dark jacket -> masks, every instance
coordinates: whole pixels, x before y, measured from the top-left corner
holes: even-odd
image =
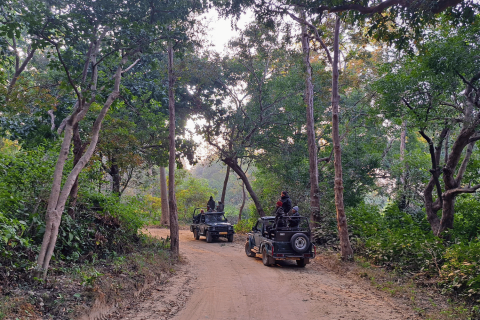
[[[215,202],[211,196],[210,199],[207,203],[207,206],[213,211],[215,208]]]
[[[288,214],[290,211],[292,207],[292,203],[291,200],[288,195],[286,196],[282,196],[281,198],[282,206],[284,213]]]
[[[217,208],[217,212],[223,212],[224,210],[224,205],[222,204],[218,204]]]

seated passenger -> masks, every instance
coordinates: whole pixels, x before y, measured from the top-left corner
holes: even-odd
[[[217,212],[224,212],[224,204],[220,201],[218,201],[217,210]]]
[[[201,209],[200,213],[194,217],[194,221],[195,223],[199,223],[200,222],[200,218],[203,213],[204,215],[204,211],[205,210]]]
[[[299,218],[297,217],[300,217],[299,210],[298,206],[294,206],[292,209],[292,214],[289,222],[289,226],[292,227],[297,227],[299,223]]]
[[[284,214],[284,209],[283,211],[282,204],[284,204],[280,201],[279,200],[276,204],[275,216],[275,220],[273,228],[281,227],[283,226],[283,222],[281,219],[281,218]]]

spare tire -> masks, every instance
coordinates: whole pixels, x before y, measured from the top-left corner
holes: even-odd
[[[310,247],[310,242],[308,238],[305,234],[301,233],[297,233],[292,236],[290,243],[294,251],[298,253],[304,253],[308,251]]]

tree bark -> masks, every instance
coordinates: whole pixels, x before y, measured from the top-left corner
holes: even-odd
[[[336,209],[337,213],[337,220],[341,249],[341,255],[343,260],[353,260],[353,251],[349,240],[347,223],[344,206],[343,195],[343,186],[341,154],[341,149],[339,131],[339,104],[338,81],[339,71],[338,73],[339,42],[340,18],[337,17],[335,26],[334,47],[334,56],[332,68],[332,131],[334,150],[335,186],[334,188]]]
[[[455,200],[458,193],[450,193],[447,191],[455,188],[446,188],[446,191],[443,195],[442,217],[440,221],[440,227],[438,231],[438,235],[440,235],[445,231],[449,229],[453,229],[454,216],[455,212]],[[459,169],[455,181],[456,188],[459,187],[473,151],[475,141],[468,144],[466,151],[465,156]]]
[[[239,177],[243,182],[256,207],[258,213],[260,217],[264,217],[265,215],[263,208],[258,197],[254,191],[245,173],[242,169],[238,164],[236,158],[227,158],[222,160],[225,164],[229,166]]]
[[[81,138],[79,132],[79,125],[77,122],[73,127],[73,153],[74,157],[73,162],[73,166],[75,167],[82,156],[86,146],[82,143]],[[68,214],[75,220],[75,209],[78,196],[79,185],[78,176],[75,180],[69,195],[69,203]]]
[[[118,164],[116,164],[115,160],[115,158],[112,158],[112,164],[110,168],[110,172],[112,177],[112,193],[117,195],[120,196],[120,189],[121,177],[119,171]]]
[[[222,204],[225,205],[225,199],[227,186],[229,178],[230,171],[230,167],[228,165],[226,169],[226,174],[222,191],[221,200]]]
[[[431,158],[432,168],[430,171],[432,176],[424,191],[424,197],[427,219],[431,225],[432,231],[435,235],[439,235],[440,231],[440,220],[438,217],[437,212],[443,207],[443,200],[442,191],[439,180],[440,171],[439,166],[439,162],[443,141],[449,131],[448,128],[444,128],[440,135],[440,140],[437,146],[435,148],[432,140],[427,136],[423,130],[419,132],[429,145],[429,150]],[[437,191],[437,200],[433,202],[433,195],[434,187]]]
[[[406,181],[408,167],[405,163],[403,167],[404,168],[400,178],[400,181],[402,185],[403,189],[400,199],[399,207],[402,211],[406,208],[407,204],[407,199],[406,194],[407,190]],[[406,127],[406,123],[405,119],[402,123],[402,127],[400,141],[400,162],[404,162],[405,158],[406,146],[406,134],[407,130]]]
[[[175,135],[175,108],[174,85],[175,82],[173,70],[173,50],[171,42],[168,46],[168,80],[169,86],[168,90],[169,102],[169,205],[170,227],[171,249],[172,254],[176,259],[179,255],[179,232],[176,200],[175,193],[175,176],[176,158]]]
[[[306,122],[309,159],[310,189],[310,219],[311,227],[314,228],[319,220],[320,210],[320,204],[318,178],[318,163],[316,137],[315,138],[314,118],[313,93],[312,70],[310,62],[310,39],[307,32],[307,27],[305,24],[301,24],[302,32],[302,43],[305,81],[304,100],[306,107],[306,114],[307,124]],[[301,14],[301,19],[306,20],[305,13],[302,9]]]
[[[242,220],[242,215],[246,200],[245,185],[242,180],[242,202],[239,212],[238,222]]]
[[[164,225],[169,225],[170,223],[169,211],[168,192],[167,185],[166,172],[165,167],[160,167],[160,181],[161,203],[161,224]]]

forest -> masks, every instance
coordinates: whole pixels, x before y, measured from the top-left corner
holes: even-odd
[[[476,144],[480,139],[480,3],[476,0],[375,1],[327,0],[320,1],[194,0],[0,0],[0,319],[27,319],[32,314],[42,319],[71,319],[88,311],[101,286],[117,286],[120,275],[141,282],[173,269],[181,258],[179,232],[189,224],[194,207],[205,207],[209,196],[224,203],[227,218],[235,224],[236,235],[249,232],[259,217],[271,216],[281,191],[287,191],[292,202],[309,221],[318,251],[329,251],[344,264],[363,263],[406,277],[428,279],[427,284],[455,303],[450,317],[478,319],[480,313],[480,153]],[[214,12],[231,23],[236,33],[221,53],[213,49],[210,27],[201,17]],[[169,237],[158,239],[143,232],[153,226],[169,229]],[[247,15],[253,18],[243,25],[236,23]]]

